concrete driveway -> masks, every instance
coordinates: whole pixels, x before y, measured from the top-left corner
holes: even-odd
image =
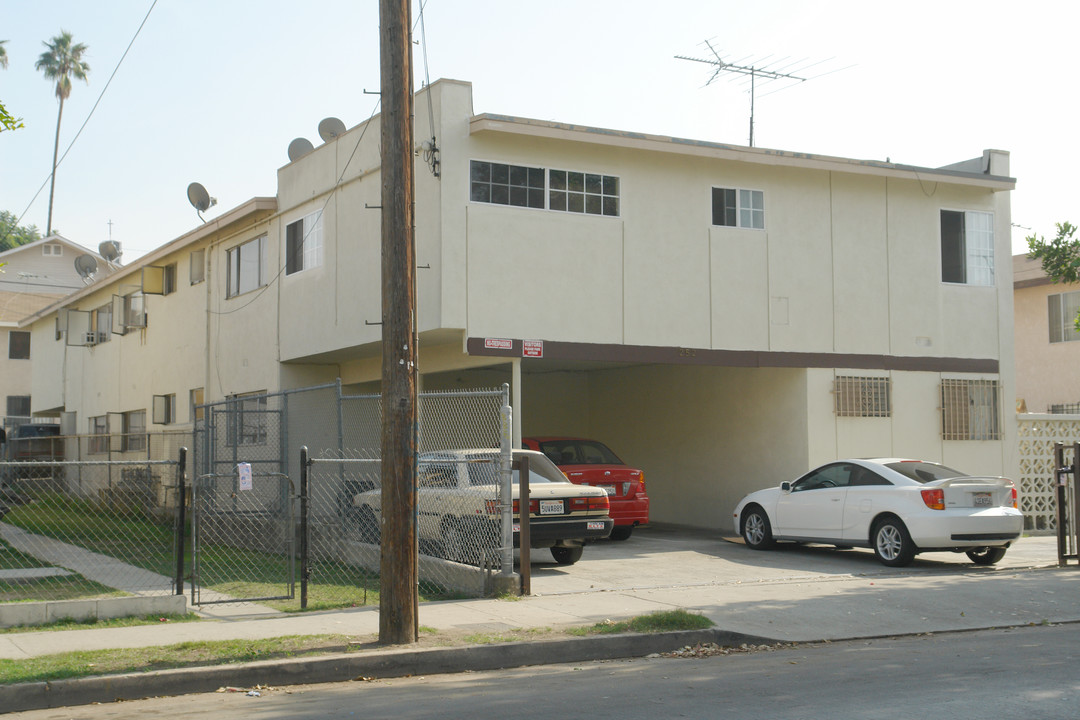
[[[993,567],[974,566],[963,553],[936,552],[918,555],[913,563],[905,568],[889,568],[881,565],[870,549],[839,550],[831,546],[780,543],[771,551],[752,551],[743,545],[741,539],[717,532],[662,524],[636,529],[631,539],[622,542],[602,541],[588,545],[581,560],[573,566],[565,567],[556,564],[547,550],[534,550],[532,562],[532,592],[539,595],[770,582],[800,579],[836,579],[854,576],[892,578],[909,576],[985,574],[1014,569],[1057,566],[1056,538],[1049,536],[1023,538],[1011,547],[1003,560]]]

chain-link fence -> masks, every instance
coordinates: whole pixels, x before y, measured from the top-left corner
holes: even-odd
[[[20,444],[15,442],[0,465],[0,602],[32,600],[69,600],[122,595],[170,594],[176,592],[179,509],[181,447],[191,442],[190,433],[142,434],[135,443],[132,436],[54,436],[33,451],[33,457],[18,454]]]

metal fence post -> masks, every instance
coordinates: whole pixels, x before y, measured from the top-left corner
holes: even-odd
[[[186,525],[186,460],[188,449],[182,446],[179,450],[179,457],[177,469],[178,495],[178,504],[176,538],[175,537],[176,556],[175,595],[184,595],[184,561],[185,549],[184,540]]]
[[[309,507],[308,498],[310,461],[308,447],[303,445],[300,450],[300,576],[301,584],[300,601],[301,609],[306,609],[308,602],[308,585],[309,573],[308,550],[308,517]]]
[[[519,576],[514,572],[513,563],[513,500],[512,463],[512,428],[513,412],[509,402],[509,384],[504,384],[502,389],[503,397],[503,404],[500,410],[500,456],[499,471],[500,477],[499,492],[501,503],[501,537],[500,570],[495,580],[495,593],[520,594]]]
[[[520,560],[521,594],[526,596],[531,594],[531,503],[529,487],[529,456],[523,456],[519,462],[519,517],[520,529],[519,534]]]

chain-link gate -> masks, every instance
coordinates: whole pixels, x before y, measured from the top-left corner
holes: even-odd
[[[381,464],[381,403],[379,395],[344,395],[340,383],[273,394],[243,397],[203,407],[205,417],[198,431],[193,508],[193,603],[294,599],[297,582],[312,590],[312,599],[301,598],[305,607],[335,607],[367,604],[377,600],[379,563],[378,524],[370,518],[378,509],[370,500],[380,494]],[[437,483],[442,463],[437,454],[464,449],[487,449],[488,455],[497,454],[503,432],[501,411],[509,408],[508,386],[496,390],[419,393],[420,504],[421,524],[426,529],[428,486]],[[502,566],[489,525],[472,518],[436,535],[424,531],[418,544],[422,600],[484,593],[486,576]],[[309,448],[306,528],[300,529],[300,446]],[[488,519],[505,504],[500,496],[485,497],[467,512]],[[464,487],[457,500],[443,498],[440,503],[475,501],[475,491]],[[487,478],[491,473],[478,468],[463,471]]]
[[[1080,443],[1069,444],[1055,443],[1054,448],[1056,491],[1056,522],[1058,545],[1058,566],[1065,566],[1068,560],[1080,560],[1080,494],[1076,485],[1080,480]]]

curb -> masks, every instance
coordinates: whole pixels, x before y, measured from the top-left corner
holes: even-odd
[[[725,646],[747,644],[772,644],[776,640],[729,631],[711,629],[648,634],[622,634],[605,636],[417,650],[391,648],[369,653],[337,653],[332,655],[180,669],[0,686],[0,707],[6,712],[24,711],[215,691],[222,686],[246,687],[338,682],[364,678],[388,678],[473,671],[484,671],[536,665],[641,657],[654,653],[671,651],[687,645],[710,642]]]

